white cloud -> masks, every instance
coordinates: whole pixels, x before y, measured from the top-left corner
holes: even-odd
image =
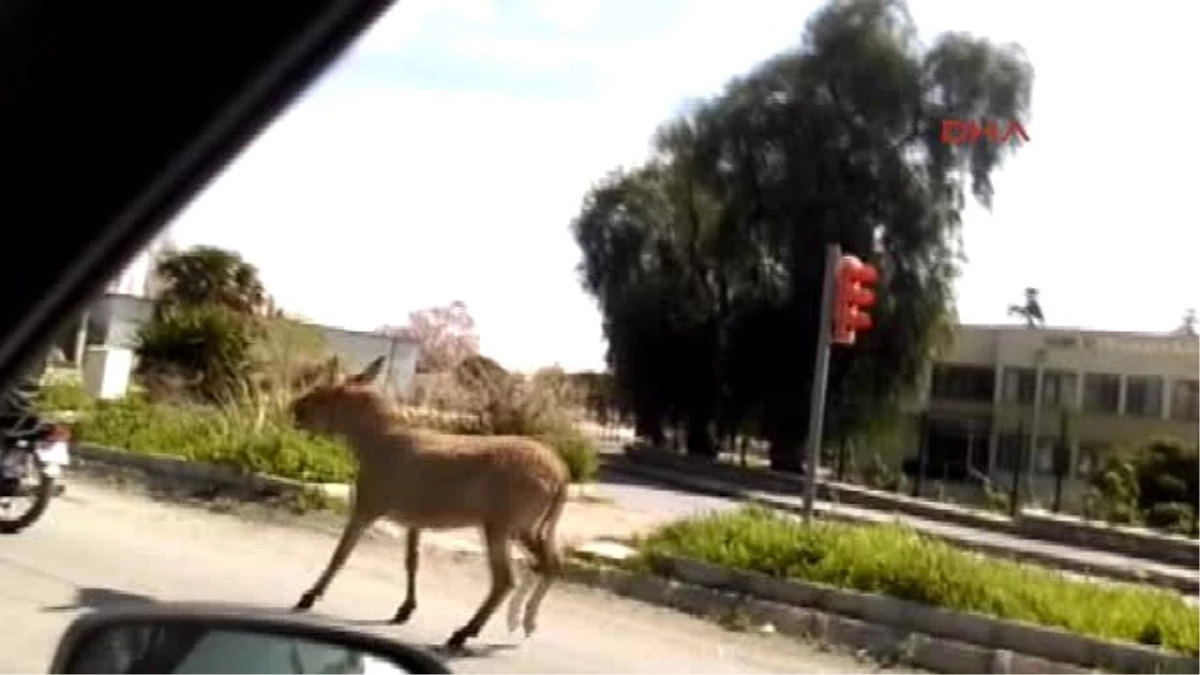
[[[542,21],[559,30],[566,31],[578,31],[592,24],[600,14],[602,4],[601,0],[530,0],[528,4],[532,10],[532,14]]]
[[[431,19],[444,17],[467,23],[485,24],[497,20],[500,11],[497,0],[400,0],[359,39],[355,49],[363,52],[386,53],[396,51],[416,35]]]

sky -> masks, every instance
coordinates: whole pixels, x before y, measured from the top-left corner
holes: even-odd
[[[204,243],[235,249],[259,268],[266,286],[285,309],[314,321],[359,330],[404,323],[410,311],[461,299],[476,319],[482,351],[509,368],[526,370],[557,363],[569,369],[602,368],[604,352],[600,313],[578,282],[579,251],[568,230],[587,190],[609,170],[644,159],[654,129],[688,100],[716,93],[727,80],[799,41],[806,20],[820,2],[782,0],[399,0],[396,6],[173,221],[166,235],[180,246]],[[1196,259],[1199,219],[1191,205],[1198,143],[1188,115],[1200,103],[1193,82],[1194,25],[1186,2],[1163,0],[1121,3],[980,2],[912,0],[909,6],[925,41],[951,29],[1023,45],[1036,70],[1032,116],[1024,121],[1031,140],[994,179],[997,194],[991,213],[972,204],[965,215],[966,266],[957,287],[959,319],[974,323],[1001,323],[1026,286],[1039,287],[1048,324],[1116,330],[1167,331],[1177,326],[1185,308],[1200,305],[1195,275],[1183,273]]]

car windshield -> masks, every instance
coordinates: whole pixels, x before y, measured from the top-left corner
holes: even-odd
[[[294,609],[427,649],[468,672],[978,672],[1056,670],[1198,672],[1200,365],[1197,284],[1186,280],[1200,237],[1189,221],[1194,135],[1155,140],[1161,115],[1193,108],[1194,24],[1186,4],[949,3],[932,0],[654,0],[401,0],[383,15],[56,334],[0,436],[0,593],[0,672],[42,672],[64,627],[83,612],[116,604],[187,600]],[[176,672],[212,672],[208,657],[247,656],[239,672],[274,672],[281,656],[227,640]]]

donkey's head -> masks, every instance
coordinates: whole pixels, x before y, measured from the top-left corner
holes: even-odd
[[[357,432],[377,428],[388,423],[391,411],[385,398],[373,385],[384,365],[384,356],[373,361],[360,373],[346,377],[339,375],[336,357],[327,363],[321,376],[315,379],[315,386],[291,402],[290,411],[295,425],[299,428],[316,434],[344,434],[353,435]]]

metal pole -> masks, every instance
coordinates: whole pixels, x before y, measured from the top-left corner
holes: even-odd
[[[832,332],[832,313],[836,283],[836,272],[841,256],[840,245],[831,243],[826,250],[826,254],[814,368],[810,396],[809,428],[806,446],[808,454],[804,482],[803,514],[806,521],[811,521],[816,497],[816,477],[819,467],[819,458],[823,429],[823,424]]]
[[[1030,437],[1030,458],[1025,467],[1025,476],[1027,493],[1032,500],[1035,493],[1034,484],[1034,476],[1040,450],[1040,434],[1045,368],[1046,351],[1043,347],[1035,352],[1035,386]]]
[[[76,369],[82,374],[84,356],[86,352],[87,343],[89,318],[90,312],[85,310],[81,315],[77,327],[73,358]]]

